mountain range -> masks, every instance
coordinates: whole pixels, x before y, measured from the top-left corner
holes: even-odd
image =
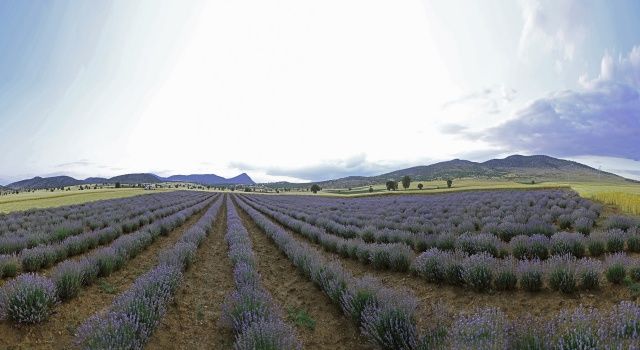
[[[524,156],[520,155],[514,155],[501,159],[493,159],[483,162],[476,162],[458,159],[431,164],[407,168],[373,176],[354,176],[315,182],[323,188],[343,188],[364,186],[383,183],[389,180],[400,181],[402,177],[408,176],[414,181],[422,181],[463,178],[492,179],[497,179],[520,182],[575,181],[627,182],[633,181],[611,173],[599,170],[577,162],[555,158],[543,155]],[[91,177],[83,180],[79,180],[68,176],[40,177],[14,182],[4,187],[11,189],[35,189],[63,187],[87,184],[113,183],[118,182],[126,184],[170,182],[188,182],[206,185],[252,185],[256,183],[245,173],[231,178],[226,178],[213,174],[174,175],[167,177],[163,177],[150,173],[138,173],[121,175],[110,178]],[[270,187],[309,187],[307,183],[278,182],[266,184]]]
[[[413,167],[373,176],[351,176],[342,178],[315,182],[323,188],[342,188],[363,186],[383,183],[389,180],[400,181],[402,177],[408,176],[414,181],[423,181],[447,179],[466,178],[498,179],[521,182],[526,181],[544,182],[549,181],[596,181],[619,182],[633,181],[611,173],[602,171],[577,162],[565,160],[543,155],[524,156],[520,155],[514,155],[501,159],[493,159],[483,162],[476,162],[458,159],[426,165]]]
[[[6,185],[7,188],[16,190],[25,189],[39,189],[65,187],[89,184],[114,183],[118,182],[124,184],[152,183],[169,182],[187,182],[196,183],[204,185],[252,185],[256,183],[245,173],[239,175],[231,178],[226,178],[213,174],[174,175],[167,177],[163,177],[150,173],[138,173],[134,174],[125,174],[109,178],[95,177],[91,177],[81,180],[68,176],[40,177],[36,177],[19,181]]]

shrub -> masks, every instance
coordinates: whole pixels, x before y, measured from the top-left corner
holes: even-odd
[[[495,264],[495,258],[486,253],[482,253],[473,255],[466,258],[462,261],[463,273],[463,278],[466,284],[475,290],[480,292],[490,290],[493,278],[493,271]]]
[[[113,272],[121,268],[124,263],[124,258],[115,251],[115,249],[108,247],[109,248],[104,248],[97,252],[92,257],[95,263],[98,268],[98,276],[102,277],[110,275]]]
[[[606,220],[604,224],[605,228],[610,229],[617,229],[621,230],[626,231],[635,226],[636,225],[635,221],[631,218],[625,216],[613,215]]]
[[[83,269],[79,262],[68,260],[56,266],[56,267],[52,275],[52,279],[56,287],[56,292],[59,299],[64,301],[75,297],[79,292],[83,283]]]
[[[25,250],[20,254],[21,264],[24,271],[30,272],[34,272],[39,270],[43,268],[49,267],[53,265],[57,259],[55,250],[50,246],[40,246]]]
[[[270,349],[287,349],[298,350],[302,349],[302,345],[295,335],[294,331],[290,326],[278,319],[279,320],[261,320],[244,325],[235,340],[234,349],[239,350]]]
[[[548,258],[549,253],[548,249],[549,245],[549,240],[545,235],[536,234],[530,237],[528,236],[520,235],[513,238],[510,244],[511,246],[513,256],[518,259],[530,259],[537,258],[543,260]]]
[[[598,335],[600,326],[598,320],[599,315],[593,308],[588,309],[580,306],[572,311],[566,310],[561,311],[553,322],[556,344],[552,347],[556,349],[598,349],[605,348],[601,342],[602,340]]]
[[[548,279],[551,289],[561,291],[562,293],[569,294],[573,293],[576,289],[576,275],[575,277],[576,260],[573,256],[566,254],[563,255],[553,256],[547,262]]]
[[[197,249],[196,245],[192,243],[178,242],[171,248],[160,253],[158,258],[159,264],[171,265],[178,266],[181,270],[187,269],[191,266],[195,258],[195,254]]]
[[[543,267],[541,262],[537,258],[532,260],[523,260],[518,263],[518,270],[520,285],[520,287],[526,291],[532,292],[536,292],[542,289],[543,283]]]
[[[11,277],[15,277],[17,273],[18,267],[18,262],[16,257],[12,255],[2,255],[0,258],[0,277],[4,278]]]
[[[604,254],[605,250],[605,242],[601,234],[592,233],[587,240],[587,247],[590,255],[594,257],[598,257]]]
[[[454,250],[456,241],[456,238],[454,234],[450,233],[446,233],[439,235],[436,241],[435,246],[439,249],[444,251],[453,250]]]
[[[380,349],[386,349],[390,350],[395,349],[416,349],[418,344],[418,332],[415,323],[415,311],[417,307],[417,301],[412,297],[403,293],[386,290],[382,292],[378,293],[378,302],[367,304],[362,313],[361,332]]]
[[[516,287],[518,281],[516,271],[515,265],[515,261],[509,259],[505,259],[500,262],[497,269],[494,283],[496,290],[514,290]]]
[[[627,246],[629,251],[632,252],[636,252],[634,253],[640,252],[640,235],[636,233],[633,233],[628,235],[627,240]]]
[[[617,254],[608,255],[605,259],[605,275],[607,279],[610,283],[617,284],[622,283],[626,275],[626,269],[629,264],[628,257],[623,253],[615,253]]]
[[[411,267],[411,270],[429,282],[434,282],[438,283],[444,281],[445,273],[443,262],[450,256],[450,253],[441,251],[437,248],[431,248],[418,256],[414,261]]]
[[[451,255],[447,256],[444,261],[444,278],[446,282],[451,285],[464,285],[463,270],[462,261],[466,255],[458,252]]]
[[[2,289],[0,293],[0,314],[4,318],[16,323],[36,323],[41,322],[47,319],[53,310],[57,302],[55,285],[50,279],[31,273],[21,275],[9,282]]]
[[[589,258],[585,258],[578,261],[577,272],[580,288],[587,290],[593,290],[598,288],[600,284],[600,276],[602,269],[601,262],[598,260]]]
[[[507,317],[498,308],[491,308],[487,309],[480,309],[469,315],[461,315],[454,321],[449,333],[449,340],[452,349],[506,349],[508,342],[508,332],[509,327]]]
[[[584,242],[584,236],[579,233],[562,232],[558,232],[551,237],[551,255],[557,255],[570,254],[578,258],[584,256],[584,252],[585,250],[583,240]]]
[[[628,268],[628,273],[630,277],[633,281],[639,282],[640,280],[640,264],[636,262],[637,263],[631,264]]]
[[[142,349],[146,343],[140,340],[137,335],[140,331],[140,326],[136,316],[113,312],[108,312],[104,315],[96,314],[90,318],[78,328],[75,342],[78,347],[84,349]]]
[[[560,215],[557,220],[558,227],[563,230],[567,230],[571,228],[572,223],[572,219],[570,215],[562,214],[564,215]]]
[[[607,252],[612,253],[620,252],[624,250],[625,237],[626,235],[624,231],[618,229],[615,229],[607,231],[606,236],[606,246]]]
[[[364,278],[356,280],[352,288],[342,295],[340,300],[340,304],[343,310],[352,317],[353,320],[359,325],[361,324],[362,314],[366,306],[376,302],[376,293],[381,287],[379,283],[371,276],[365,276]]]
[[[581,217],[577,219],[576,219],[574,223],[575,230],[580,233],[586,235],[590,233],[594,223],[592,219],[585,217]]]
[[[499,250],[504,244],[494,235],[485,233],[475,234],[465,233],[459,236],[455,244],[455,248],[464,252],[470,255],[485,252],[492,256],[497,257],[499,254]]]

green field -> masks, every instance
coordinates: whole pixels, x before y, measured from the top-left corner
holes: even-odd
[[[81,191],[76,189],[69,191],[55,191],[53,192],[40,190],[35,192],[23,192],[16,194],[0,195],[0,212],[8,212],[24,210],[35,208],[43,208],[77,204],[93,201],[100,200],[128,197],[143,194],[154,193],[158,191],[170,191],[168,190],[160,190],[148,191],[141,188],[122,188],[120,189],[110,188],[104,189],[90,189]]]

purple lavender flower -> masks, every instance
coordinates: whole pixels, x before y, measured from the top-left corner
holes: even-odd
[[[57,303],[56,288],[54,284],[50,279],[31,273],[21,275],[6,284],[0,292],[0,315],[3,319],[7,319],[16,323],[38,323],[47,319]]]

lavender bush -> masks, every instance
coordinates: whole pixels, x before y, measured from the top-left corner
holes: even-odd
[[[50,315],[57,302],[56,292],[56,288],[53,282],[49,279],[35,274],[30,273],[21,275],[6,284],[0,291],[0,316],[4,319],[17,323],[37,323],[46,320]]]
[[[548,276],[549,286],[554,290],[558,290],[566,294],[570,294],[574,292],[577,286],[576,275],[576,258],[569,254],[552,256],[547,262],[547,266],[546,267]]]
[[[532,292],[536,292],[542,289],[543,285],[544,268],[542,263],[537,259],[530,260],[523,260],[519,262],[517,269],[520,283],[520,287],[526,291]]]
[[[84,275],[84,268],[81,262],[77,262],[72,260],[69,260],[62,263],[56,267],[52,275],[52,279],[56,287],[56,292],[59,299],[63,301],[73,298],[77,295],[82,287],[83,283],[86,279]]]
[[[626,275],[627,266],[629,265],[629,259],[627,255],[623,253],[616,253],[611,255],[606,256],[604,264],[605,273],[606,277],[609,282],[614,284],[618,284],[622,283]]]

